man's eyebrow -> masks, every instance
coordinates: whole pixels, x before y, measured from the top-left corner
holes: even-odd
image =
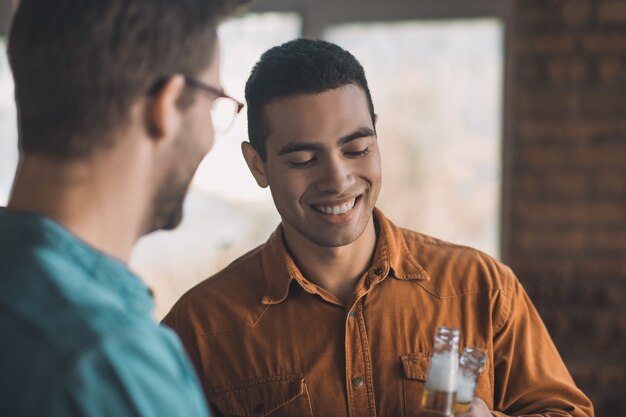
[[[278,155],[280,156],[291,153],[303,151],[319,151],[323,149],[321,145],[317,143],[297,143],[291,142],[286,144],[279,150]]]
[[[375,131],[368,127],[359,128],[359,129],[339,139],[338,144],[340,146],[342,146],[357,139],[365,137],[371,137],[376,135]]]
[[[313,142],[305,143],[290,142],[286,144],[279,150],[278,155],[281,156],[286,154],[304,151],[319,151],[323,150],[323,146],[321,144]],[[360,128],[349,134],[340,138],[337,143],[340,147],[359,138],[375,136],[376,134],[374,130],[368,127]]]

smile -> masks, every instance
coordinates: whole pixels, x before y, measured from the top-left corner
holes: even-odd
[[[334,215],[339,215],[344,214],[351,210],[354,207],[357,197],[355,197],[348,201],[339,205],[313,205],[314,209],[323,214]]]

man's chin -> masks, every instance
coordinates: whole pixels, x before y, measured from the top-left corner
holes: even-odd
[[[335,247],[341,247],[349,245],[356,241],[362,234],[364,230],[350,230],[336,231],[336,230],[331,233],[324,234],[320,234],[319,231],[308,233],[308,239],[313,242],[322,247],[326,247],[330,248]]]
[[[181,223],[183,218],[182,208],[173,213],[166,216],[164,215],[159,216],[152,221],[150,226],[145,233],[146,234],[162,230],[164,231],[168,231],[176,229]]]
[[[174,213],[167,217],[166,221],[163,224],[161,228],[163,230],[172,230],[178,227],[181,223],[183,219],[183,215],[182,204],[179,209]]]
[[[182,215],[180,215],[176,217],[177,218],[169,221],[170,222],[165,223],[161,230],[173,230],[177,228],[180,225],[182,221]]]

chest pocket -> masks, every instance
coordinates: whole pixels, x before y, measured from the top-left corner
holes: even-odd
[[[217,392],[214,400],[216,408],[225,416],[256,417],[268,416],[272,417],[295,416],[312,417],[311,405],[306,385],[303,378],[284,378],[277,380],[251,382],[226,390]]]
[[[417,417],[419,414],[421,398],[425,383],[429,366],[430,357],[423,353],[409,353],[401,356],[404,377],[403,381],[404,391],[404,415],[407,417]]]

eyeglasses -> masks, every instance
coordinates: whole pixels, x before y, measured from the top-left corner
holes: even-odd
[[[213,127],[216,134],[222,134],[228,131],[232,126],[237,116],[245,105],[229,95],[228,95],[221,89],[212,86],[192,77],[184,76],[185,80],[187,86],[200,89],[216,97],[211,109],[211,115]]]

